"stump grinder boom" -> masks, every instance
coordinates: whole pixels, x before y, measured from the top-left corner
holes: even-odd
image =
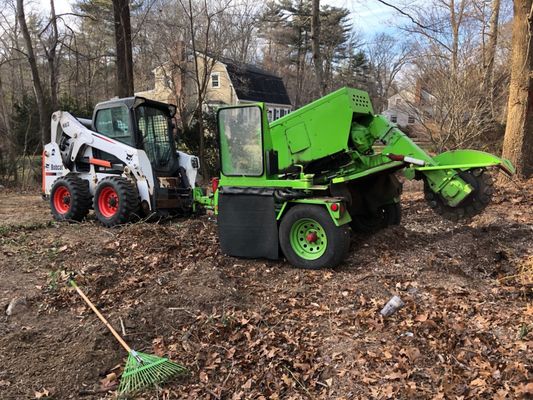
[[[291,264],[305,268],[335,267],[347,256],[350,240],[350,229],[369,233],[401,222],[401,184],[394,174],[401,170],[407,179],[423,180],[426,201],[439,215],[454,221],[469,218],[483,211],[492,198],[492,181],[486,169],[497,166],[510,176],[515,170],[509,161],[484,152],[472,150],[454,150],[431,157],[383,116],[374,115],[368,93],[356,89],[342,88],[268,124],[266,107],[261,103],[219,108],[217,113],[221,172],[213,181],[213,193],[207,197],[194,183],[198,158],[174,151],[168,106],[142,99],[117,100],[127,118],[119,123],[109,102],[97,106],[92,123],[93,131],[87,129],[67,113],[56,112],[52,119],[53,142],[46,146],[43,161],[43,192],[50,196],[53,215],[58,219],[81,219],[86,215],[92,203],[98,219],[108,226],[126,222],[140,206],[146,212],[171,211],[177,209],[191,213],[198,206],[213,208],[218,217],[218,230],[222,251],[231,256],[278,258],[279,248]],[[166,119],[166,135],[150,136],[151,127],[162,125]],[[114,126],[127,127],[133,142],[115,133]],[[174,202],[168,203],[170,192]],[[164,141],[155,140],[164,136]]]

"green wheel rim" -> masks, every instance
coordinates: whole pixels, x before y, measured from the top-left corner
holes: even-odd
[[[290,232],[290,243],[293,250],[298,256],[306,260],[315,260],[321,257],[325,253],[327,246],[327,237],[324,228],[315,220],[309,218],[305,218],[296,221],[292,226]]]

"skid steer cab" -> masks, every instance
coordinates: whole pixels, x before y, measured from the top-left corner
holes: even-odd
[[[219,180],[215,180],[213,204],[218,217],[218,229],[222,251],[230,256],[278,259],[280,250],[291,264],[305,268],[334,267],[344,260],[349,250],[351,231],[372,233],[401,221],[400,199],[402,186],[396,174],[402,170],[406,179],[423,180],[426,202],[438,215],[456,222],[473,217],[484,210],[492,199],[492,182],[488,169],[499,168],[510,176],[515,170],[509,161],[484,152],[469,150],[450,151],[432,157],[383,116],[374,115],[368,93],[356,89],[342,88],[299,109],[269,124],[265,107],[262,103],[220,108],[217,113],[221,170]]]
[[[51,129],[51,142],[45,146],[42,160],[42,190],[44,198],[49,198],[53,217],[57,220],[81,221],[93,208],[98,220],[107,227],[126,223],[137,217],[153,214],[191,214],[195,209],[194,196],[199,162],[198,158],[176,150],[173,132],[175,106],[136,97],[100,102],[95,108],[92,120],[77,119],[67,112],[59,111],[52,114]]]

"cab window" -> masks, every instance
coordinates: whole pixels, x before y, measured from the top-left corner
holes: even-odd
[[[227,176],[261,176],[263,172],[261,109],[256,106],[251,106],[247,107],[239,107],[220,109],[218,116],[220,139],[220,149],[222,173]]]
[[[119,106],[98,111],[96,117],[95,125],[97,132],[102,134],[110,138],[114,139],[130,146],[134,146],[133,139],[129,125],[129,113],[127,107],[123,106]]]
[[[151,162],[158,168],[165,168],[172,160],[172,155],[171,134],[172,128],[170,120],[165,112],[157,108],[142,105],[136,108],[135,112],[138,130],[142,138],[144,149]]]

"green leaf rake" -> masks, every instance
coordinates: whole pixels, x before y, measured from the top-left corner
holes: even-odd
[[[187,373],[186,368],[168,359],[135,351],[128,345],[103,316],[78,286],[74,280],[70,278],[69,283],[83,299],[92,310],[105,325],[117,340],[128,353],[128,357],[120,382],[118,390],[119,395],[122,395],[136,392],[144,388],[159,384],[176,376]]]

